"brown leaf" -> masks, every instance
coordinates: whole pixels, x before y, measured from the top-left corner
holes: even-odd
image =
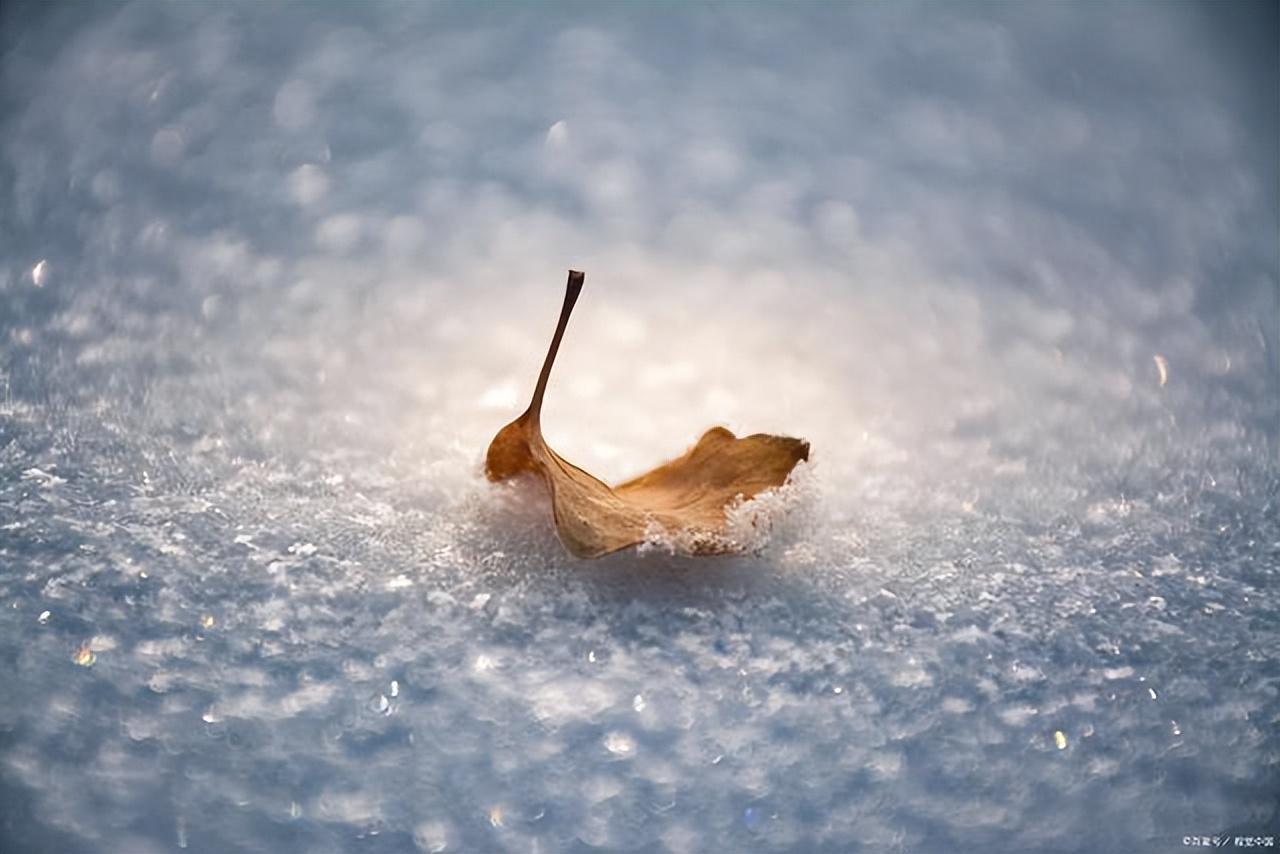
[[[713,554],[739,550],[726,533],[726,507],[737,499],[749,499],[765,489],[782,485],[798,461],[808,459],[808,442],[799,439],[762,434],[739,438],[723,427],[710,428],[686,454],[613,488],[560,457],[546,444],[541,431],[540,414],[548,378],[571,313],[584,283],[584,273],[570,270],[564,304],[529,407],[521,416],[501,429],[488,448],[485,470],[490,481],[502,481],[524,473],[539,473],[550,491],[556,528],[567,549],[580,558],[594,558],[643,542],[654,523],[691,545],[694,554]]]

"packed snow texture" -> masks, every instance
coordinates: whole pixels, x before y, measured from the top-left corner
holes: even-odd
[[[1239,4],[755,5],[266,4],[210,3],[5,4],[0,23],[0,843],[4,852],[802,852],[1175,851],[1187,835],[1274,833],[1280,777],[1280,421],[1274,44]],[[655,545],[587,563],[566,556],[537,484],[489,485],[479,473],[486,442],[527,403],[571,266],[588,279],[551,381],[542,423],[559,454],[612,481],[681,453],[707,426],[804,436],[814,450],[796,485],[763,508],[772,528],[747,556],[692,560]]]

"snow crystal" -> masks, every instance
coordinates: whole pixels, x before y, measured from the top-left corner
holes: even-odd
[[[136,3],[0,5],[0,656],[0,849],[19,851],[539,852],[578,851],[1172,851],[1186,834],[1264,833],[1275,808],[1278,460],[1276,243],[1274,65],[1251,67],[1247,16],[1172,4],[923,8],[899,4],[685,7],[650,16],[625,7],[485,9],[433,4]],[[566,555],[538,481],[490,485],[480,471],[486,444],[530,394],[570,266],[588,276],[547,392],[543,427],[558,453],[613,483],[681,453],[709,426],[803,436],[813,452],[786,485],[729,508],[732,555],[692,558],[687,537],[654,529],[646,546],[585,563]]]

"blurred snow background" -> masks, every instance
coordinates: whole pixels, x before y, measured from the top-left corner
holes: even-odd
[[[636,6],[228,3],[3,4],[0,17],[0,851],[13,852],[787,851],[1170,851],[1188,834],[1275,832],[1280,773],[1280,547],[1277,36],[1274,4]],[[711,424],[805,436],[815,449],[794,513],[758,555],[706,561],[633,553],[581,564],[563,553],[535,491],[490,488],[478,475],[487,440],[527,402],[571,266],[588,278],[547,396],[547,438],[565,456],[612,481],[680,452]]]

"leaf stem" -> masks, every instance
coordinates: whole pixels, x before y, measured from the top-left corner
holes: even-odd
[[[540,425],[540,416],[545,390],[556,355],[570,316],[583,285],[585,276],[582,271],[569,270],[565,296],[560,316],[540,373],[531,403],[527,412],[534,426]]]

